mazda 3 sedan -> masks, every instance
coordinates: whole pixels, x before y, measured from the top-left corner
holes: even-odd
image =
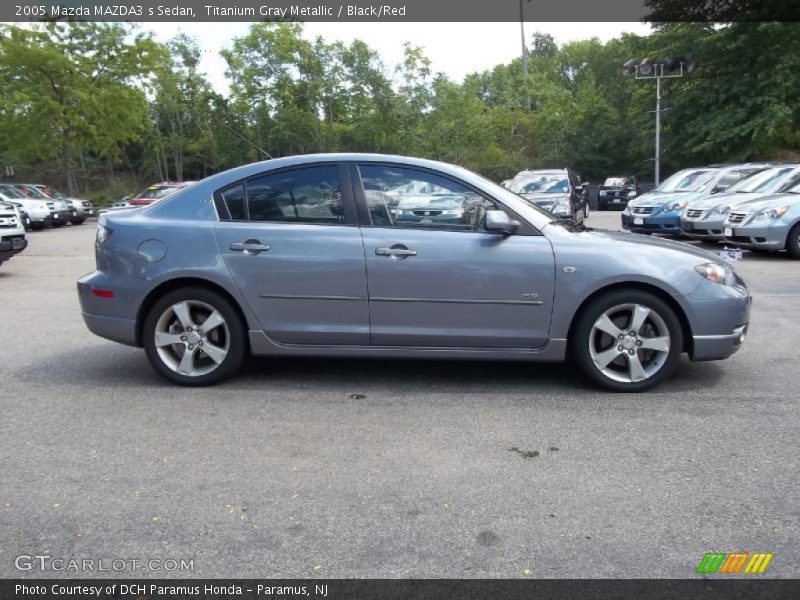
[[[671,376],[683,352],[693,360],[722,360],[739,349],[747,333],[751,298],[740,276],[717,256],[682,243],[619,232],[592,231],[557,219],[511,192],[463,168],[420,159],[366,154],[325,154],[282,158],[240,167],[199,181],[146,208],[101,214],[96,237],[97,270],[77,281],[84,321],[92,332],[114,341],[143,348],[154,369],[170,381],[185,385],[210,385],[234,373],[246,355],[370,357],[559,361],[571,356],[592,381],[612,391],[643,391]],[[460,219],[433,210],[419,219],[399,218],[397,189],[414,189],[415,204],[434,206],[441,196],[459,197]],[[436,191],[429,204],[418,198],[427,189]]]

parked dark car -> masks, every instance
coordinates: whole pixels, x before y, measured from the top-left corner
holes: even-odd
[[[589,215],[588,186],[581,183],[579,176],[569,168],[561,169],[528,170],[518,173],[507,187],[530,203],[549,212],[558,219],[570,219],[577,223],[582,223]]]
[[[638,190],[635,177],[625,176],[618,177],[609,177],[605,181],[599,188],[598,195],[598,209],[600,211],[619,208],[624,209],[629,201],[638,195]]]

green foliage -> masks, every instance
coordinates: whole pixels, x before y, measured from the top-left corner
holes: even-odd
[[[654,83],[621,76],[618,66],[628,58],[693,55],[699,68],[687,77],[663,82],[663,174],[692,164],[796,156],[800,146],[800,24],[758,22],[710,25],[706,23],[663,23],[649,36],[625,35],[605,43],[593,38],[558,46],[550,36],[535,34],[530,39],[526,74],[521,58],[469,76],[459,83],[435,72],[421,49],[406,44],[401,64],[390,70],[373,50],[358,39],[349,44],[305,39],[300,23],[255,23],[223,53],[231,89],[227,97],[216,92],[198,69],[201,54],[196,41],[181,35],[162,45],[126,25],[93,23],[53,23],[25,28],[8,25],[0,27],[0,158],[31,177],[51,179],[70,190],[102,189],[105,196],[135,189],[155,179],[195,179],[236,165],[273,156],[315,152],[354,151],[408,154],[458,163],[498,180],[530,167],[569,166],[594,181],[616,173],[652,178]],[[659,11],[670,7],[666,0],[652,3]]]

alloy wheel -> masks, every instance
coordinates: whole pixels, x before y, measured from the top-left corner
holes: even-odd
[[[596,368],[604,375],[612,380],[624,383],[633,383],[643,381],[650,378],[662,369],[666,363],[671,349],[671,341],[668,328],[663,318],[653,309],[638,303],[616,305],[603,312],[593,325],[589,337],[589,352]]]
[[[154,343],[158,356],[166,367],[178,374],[190,377],[199,377],[214,372],[229,354],[231,336],[227,322],[219,310],[204,302],[197,300],[183,300],[169,306],[160,316],[155,324]]]

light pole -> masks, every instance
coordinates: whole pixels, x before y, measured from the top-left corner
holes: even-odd
[[[524,25],[523,1],[529,2],[532,0],[519,0],[520,20],[521,45],[522,51],[522,64],[524,79],[526,82],[526,87],[525,106],[526,110],[530,110],[530,97],[527,90],[528,61]]]
[[[636,80],[656,80],[655,135],[654,180],[656,187],[660,182],[660,121],[662,90],[662,79],[671,78],[679,78],[694,71],[696,64],[694,60],[686,57],[669,57],[661,61],[655,62],[647,57],[639,63],[634,59],[630,59],[621,65],[621,72],[627,76],[634,75]]]

